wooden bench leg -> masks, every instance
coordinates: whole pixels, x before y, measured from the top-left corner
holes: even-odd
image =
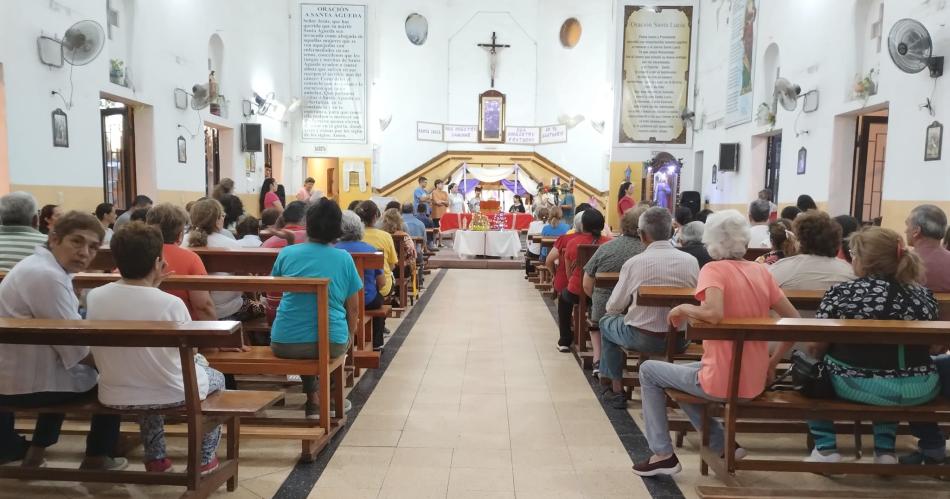
[[[239,463],[240,427],[240,418],[236,416],[229,418],[227,425],[227,445],[226,456],[229,461],[232,460]],[[238,468],[235,468],[235,473],[227,480],[227,491],[232,492],[236,489],[238,482]]]
[[[701,435],[701,450],[707,448],[710,440],[709,428],[711,421],[710,422],[709,408],[708,404],[703,404]],[[709,467],[706,461],[700,452],[700,471],[702,476],[708,476]]]

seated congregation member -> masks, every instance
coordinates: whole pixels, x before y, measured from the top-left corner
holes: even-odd
[[[224,229],[220,232],[224,235],[235,239],[234,232],[235,226],[244,214],[244,209],[243,204],[239,197],[232,194],[227,194],[220,200],[225,212]]]
[[[358,293],[362,291],[363,281],[356,268],[351,256],[344,250],[334,248],[330,245],[341,236],[342,213],[335,201],[324,198],[308,208],[306,218],[308,241],[286,247],[281,250],[274,264],[271,275],[275,277],[329,278],[329,352],[321,353],[335,359],[347,353],[352,337],[358,332]],[[271,330],[271,347],[276,357],[291,359],[315,359],[320,353],[317,349],[317,306],[312,293],[284,293]],[[314,376],[302,376],[303,390],[307,395],[305,414],[308,419],[319,419],[317,384]]]
[[[528,261],[536,261],[540,258],[541,248],[540,242],[532,242],[529,237],[540,235],[546,223],[548,214],[548,208],[544,207],[537,210],[537,218],[530,223],[527,232],[526,257],[525,270],[527,275],[530,268]]]
[[[135,221],[146,222],[147,214],[150,208],[137,208],[131,212],[131,214],[129,218],[129,222]]]
[[[583,291],[582,282],[584,269],[577,265],[578,247],[583,244],[589,244],[598,245],[611,239],[610,233],[604,234],[605,221],[602,213],[595,209],[589,209],[579,214],[577,218],[581,219],[583,230],[566,245],[563,255],[559,264],[564,267],[568,282],[558,301],[558,317],[560,337],[558,347],[565,345],[570,346],[573,339],[572,330],[572,317],[573,307],[578,304],[580,299],[588,300],[587,296]],[[600,357],[599,337],[597,340],[591,339],[594,346],[594,367],[598,368]]]
[[[787,220],[791,223],[802,211],[796,206],[788,206],[783,208],[780,214],[780,218]]]
[[[87,319],[94,320],[189,321],[192,317],[185,303],[177,297],[158,289],[167,270],[163,255],[165,250],[164,237],[158,227],[133,221],[125,226],[112,238],[111,251],[122,278],[118,281],[90,290],[87,297]],[[119,409],[160,410],[184,405],[185,399],[181,358],[177,348],[141,347],[128,348],[92,347],[99,372],[98,399],[103,405]],[[141,439],[144,447],[145,471],[169,471],[173,465],[166,453],[163,415],[151,412],[139,419]],[[220,424],[209,427],[202,442],[201,473],[211,472],[219,465],[215,452],[221,435]],[[224,388],[224,375],[210,367],[195,365],[199,396],[203,401],[210,393]],[[160,204],[151,210],[150,214],[164,206]]]
[[[349,204],[346,211],[354,211],[356,208],[362,201],[358,199],[353,199]]]
[[[683,226],[679,233],[678,241],[680,250],[691,255],[696,259],[700,269],[712,260],[702,241],[705,226],[704,222],[694,221]]]
[[[614,408],[626,408],[626,399],[623,393],[623,368],[624,356],[621,347],[648,353],[662,353],[666,351],[668,330],[667,321],[668,307],[650,307],[637,305],[637,294],[641,286],[664,286],[684,288],[691,288],[696,285],[699,266],[696,258],[675,248],[668,240],[672,229],[672,219],[669,211],[661,207],[654,207],[644,210],[639,218],[638,229],[642,242],[646,247],[642,252],[626,261],[621,268],[619,279],[606,305],[606,314],[600,321],[602,348],[601,377],[611,380],[611,389],[604,394],[606,402]],[[684,339],[678,339],[678,351],[684,350],[689,343]]]
[[[262,243],[260,236],[261,223],[257,218],[247,214],[235,227],[238,243],[241,247],[250,248],[254,248],[261,247]]]
[[[110,203],[100,203],[95,210],[95,215],[102,225],[105,232],[105,235],[103,239],[103,246],[108,246],[111,240],[113,233],[113,229],[109,227],[116,222],[117,217],[114,205]]]
[[[778,219],[778,207],[771,201],[773,198],[773,191],[770,189],[763,189],[758,192],[758,199],[764,200],[768,202],[770,207],[770,211],[769,222],[772,222]]]
[[[182,208],[170,203],[160,203],[149,210],[146,221],[149,225],[155,226],[159,229],[164,242],[162,252],[162,258],[166,266],[166,270],[174,275],[185,276],[206,276],[207,272],[203,262],[197,254],[190,250],[180,246],[184,235],[184,227],[188,219],[188,215]],[[183,301],[190,315],[191,320],[218,320],[218,315],[210,292],[202,290],[169,290],[168,293],[177,297]]]
[[[550,206],[548,210],[547,224],[543,226],[541,233],[542,237],[559,237],[567,233],[570,228],[562,219],[562,210],[556,206]],[[541,248],[539,253],[542,261],[546,259],[549,248]]]
[[[48,235],[58,218],[62,216],[63,212],[62,208],[59,205],[47,204],[42,207],[39,216],[39,231],[44,234]]]
[[[854,279],[855,275],[850,264],[837,258],[838,250],[841,244],[841,227],[827,213],[815,210],[811,210],[798,216],[792,225],[795,236],[798,242],[799,254],[781,259],[768,267],[781,289],[802,290],[826,290],[836,284]]]
[[[385,283],[379,288],[379,292],[384,298],[390,294],[393,284],[393,270],[398,266],[398,258],[393,239],[390,234],[376,227],[377,223],[381,218],[378,206],[372,201],[367,200],[360,203],[355,212],[360,218],[364,226],[362,241],[382,252],[384,256],[384,273]]]
[[[703,239],[714,261],[706,265],[699,273],[695,296],[701,305],[682,304],[669,311],[668,321],[677,328],[689,320],[697,320],[718,325],[723,319],[767,318],[772,310],[782,317],[799,317],[798,313],[785,296],[765,266],[743,259],[749,243],[750,230],[748,221],[736,210],[725,210],[708,217]],[[673,450],[668,426],[665,389],[672,388],[704,399],[719,400],[726,398],[733,362],[731,341],[709,340],[703,342],[704,353],[700,362],[677,364],[647,359],[641,366],[639,374],[646,437],[653,457],[634,466],[634,473],[641,476],[670,475],[680,472],[681,466]],[[764,391],[767,379],[777,363],[793,344],[784,342],[770,360],[767,341],[747,341],[744,346],[738,391],[738,397],[745,400],[752,399]],[[710,448],[721,455],[724,450],[724,437],[722,424],[711,418]],[[703,405],[679,403],[695,428],[702,429]],[[738,458],[745,455],[745,449],[740,448],[735,451]]]
[[[705,224],[709,216],[714,213],[713,211],[707,208],[702,210],[698,213],[696,217],[696,221],[699,221],[704,223]]]
[[[796,206],[802,213],[807,212],[811,210],[817,210],[818,208],[816,203],[811,196],[804,194],[798,197],[796,202]]]
[[[211,197],[215,199],[224,204],[223,200],[224,196],[233,194],[235,183],[233,179],[227,178],[223,178],[214,186]]]
[[[769,234],[772,250],[765,254],[758,257],[755,261],[762,264],[771,265],[784,258],[796,255],[798,251],[798,246],[797,239],[792,231],[792,224],[788,219],[781,218],[768,224]]]
[[[117,231],[125,224],[130,222],[134,210],[145,208],[148,209],[152,207],[153,201],[148,196],[142,195],[137,195],[133,201],[133,205],[119,216],[113,226],[113,230]]]
[[[30,319],[57,319],[80,320],[79,301],[73,289],[72,274],[86,270],[100,248],[104,232],[100,223],[92,214],[72,211],[61,216],[51,230],[47,244],[36,248],[34,253],[16,264],[0,284],[0,317]],[[8,345],[0,347],[0,405],[26,408],[71,402],[85,397],[96,387],[98,375],[89,348],[84,346]],[[13,413],[0,413],[0,462],[21,461],[24,467],[43,467],[45,449],[57,442],[65,415],[61,413],[41,413],[37,418],[32,440],[29,444],[16,433]],[[86,441],[86,453],[80,469],[122,470],[128,465],[126,459],[110,457],[118,442],[120,419],[118,415],[93,415]]]
[[[545,265],[553,275],[552,286],[558,301],[558,306],[560,311],[562,296],[562,292],[567,288],[568,282],[567,268],[562,256],[568,244],[576,237],[582,234],[582,216],[576,216],[573,220],[574,231],[559,237],[555,242],[553,247],[545,259]],[[557,348],[559,352],[566,353],[570,352],[570,340],[564,345],[559,337]]]
[[[770,206],[769,202],[761,199],[757,199],[750,203],[748,217],[751,223],[749,248],[767,248],[770,244],[768,224],[769,220]]]
[[[403,230],[409,234],[413,238],[421,238],[424,240],[426,236],[426,225],[416,217],[412,203],[403,203],[401,210],[401,217],[405,227]],[[427,204],[419,204],[425,209],[426,209]]]
[[[921,260],[924,268],[922,283],[934,293],[943,293],[950,292],[950,252],[941,243],[942,234],[946,234],[948,222],[946,214],[938,206],[926,204],[915,207],[905,221],[905,233],[907,240]],[[913,435],[919,438],[917,451],[899,458],[900,464],[942,464],[946,458],[945,439],[937,424],[928,422],[912,422],[910,425]],[[942,392],[945,397],[950,395],[950,356],[945,353],[934,358],[942,383]],[[946,320],[950,311],[940,310],[940,320]]]
[[[343,212],[342,216],[340,241],[336,243],[335,247],[351,253],[374,253],[378,250],[362,240],[364,235],[364,228],[360,217],[355,213],[349,210]],[[386,279],[382,269],[365,269],[363,277],[364,281],[364,309],[369,310],[379,309],[383,304],[383,296],[379,291],[385,285]],[[372,321],[373,337],[373,350],[382,350],[385,327],[385,317],[373,317]]]
[[[873,227],[856,232],[850,239],[853,266],[857,279],[834,286],[822,298],[816,317],[826,319],[905,320],[916,321],[937,320],[938,305],[931,291],[919,284],[923,277],[923,269],[919,255],[905,248],[901,236],[892,230]],[[822,358],[829,368],[832,385],[838,397],[863,404],[885,406],[915,406],[931,401],[940,392],[940,379],[927,345],[903,345],[812,343],[808,348],[815,357]],[[837,451],[833,421],[807,421],[816,446],[807,462],[839,462],[841,458]],[[873,425],[876,464],[894,464],[898,462],[895,456],[896,423],[875,421]],[[926,457],[932,449],[934,459],[944,453],[943,437],[938,430],[933,436],[934,442],[921,440],[920,445]],[[895,334],[895,341],[899,341],[899,334]]]
[[[691,209],[681,205],[676,207],[674,211],[673,228],[673,235],[670,241],[675,245],[677,245],[679,240],[679,235],[683,226],[691,222],[693,215]]]
[[[8,272],[20,261],[33,254],[35,248],[46,244],[48,236],[37,230],[39,219],[36,208],[36,199],[28,192],[18,191],[6,195],[0,198],[0,249],[0,271]]]
[[[289,232],[293,234],[295,243],[305,242],[307,238],[305,223],[306,214],[308,207],[307,203],[299,201],[292,201],[282,213],[284,224],[281,229]],[[262,246],[266,248],[282,248],[288,245],[288,241],[283,237],[271,237],[263,242]]]
[[[842,244],[839,250],[837,257],[850,263],[851,262],[850,251],[848,240],[849,237],[860,228],[860,224],[857,219],[849,215],[840,215],[833,218],[842,228]],[[910,244],[910,240],[908,240],[908,244]]]
[[[181,248],[213,248],[236,249],[241,248],[236,240],[220,234],[224,222],[225,216],[222,205],[216,200],[212,198],[206,198],[196,202],[191,211],[191,230],[184,238]],[[211,291],[211,297],[214,303],[218,319],[225,320],[245,320],[263,315],[263,306],[239,292],[223,291]],[[216,273],[213,275],[230,275],[226,273]]]
[[[645,247],[640,238],[638,232],[639,217],[646,210],[642,208],[634,208],[627,211],[621,218],[621,233],[619,237],[602,243],[583,268],[582,281],[582,287],[585,295],[591,298],[591,306],[590,319],[596,323],[606,314],[606,304],[611,294],[611,290],[594,286],[596,274],[604,272],[619,272],[626,261],[643,251]],[[599,331],[590,331],[594,357],[593,374],[596,376],[600,374],[601,352],[601,337]]]
[[[420,205],[417,209],[415,216],[423,225],[427,230],[425,231],[426,237],[426,244],[429,250],[434,251],[434,234],[429,233],[428,230],[437,226],[432,219],[428,216],[426,205]]]
[[[418,256],[415,245],[410,236],[404,229],[406,225],[403,218],[396,209],[389,209],[384,212],[381,222],[381,230],[391,235],[394,245],[401,244],[404,251],[405,262],[403,269],[397,264],[393,269],[394,278],[406,277],[410,279],[415,271]],[[399,304],[404,307],[407,304]]]

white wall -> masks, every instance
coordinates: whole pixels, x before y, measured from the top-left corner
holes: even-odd
[[[106,0],[57,0],[53,2],[19,0],[0,2],[0,60],[4,66],[8,100],[11,176],[12,184],[94,187],[102,185],[102,160],[99,115],[99,96],[102,91],[152,108],[135,113],[144,123],[139,132],[149,132],[153,148],[139,147],[137,153],[140,163],[154,165],[139,182],[140,187],[181,191],[204,191],[204,141],[201,123],[210,113],[178,110],[173,105],[173,88],[180,87],[190,91],[192,84],[207,81],[208,38],[216,32],[224,41],[224,74],[220,91],[230,99],[229,117],[216,122],[237,129],[242,121],[240,100],[250,95],[252,88],[262,91],[274,90],[280,99],[289,99],[289,32],[286,1],[269,2],[266,10],[255,0],[141,1],[116,2],[120,6],[133,3],[132,15],[123,18],[125,35],[108,44],[99,57],[89,65],[73,69],[73,107],[67,111],[69,118],[70,148],[52,148],[49,111],[65,105],[58,97],[49,95],[52,89],[69,92],[69,67],[50,69],[40,63],[36,54],[36,37],[42,32],[61,36],[70,25],[81,19],[93,19],[106,27]],[[258,170],[249,181],[244,179],[244,157],[237,137],[231,150],[232,163],[222,166],[222,175],[236,178],[238,193],[259,189],[263,172],[263,156],[258,154]],[[125,89],[109,82],[109,58],[124,53],[134,89]],[[291,126],[262,117],[265,138],[285,143],[289,141]],[[179,133],[189,138],[187,164],[177,163],[176,142]],[[197,136],[193,139],[178,124],[185,126]]]
[[[361,156],[378,158],[373,184],[381,187],[445,150],[495,150],[538,151],[592,184],[606,187],[605,165],[609,150],[608,135],[595,132],[590,124],[592,119],[610,121],[609,67],[613,33],[611,29],[612,4],[610,0],[575,1],[569,0],[543,0],[458,2],[443,0],[383,1],[371,0],[356,3],[369,5],[368,39],[370,95],[369,144],[353,145],[303,143],[295,139],[297,156]],[[525,146],[432,143],[416,141],[416,121],[477,124],[477,95],[489,88],[487,53],[474,45],[489,40],[492,30],[498,33],[498,42],[513,45],[500,51],[496,89],[507,94],[507,125],[555,125],[560,114],[583,115],[587,119],[568,133],[568,143],[535,147]],[[421,46],[412,45],[405,36],[404,21],[413,11],[425,15],[429,24],[428,42]],[[570,50],[563,48],[558,38],[561,23],[571,16],[579,19],[584,30],[578,45]],[[299,6],[292,9],[294,31],[291,60],[299,61]],[[392,120],[385,132],[380,130],[379,117],[392,115]],[[299,93],[299,63],[295,63],[293,84]],[[294,161],[297,174],[301,176],[299,160]]]
[[[944,98],[950,87],[946,76],[935,81],[925,73],[911,75],[900,72],[887,55],[886,36],[894,22],[907,16],[923,21],[935,39],[936,54],[950,54],[950,31],[946,28],[950,15],[943,2],[915,2],[904,0],[884,0],[883,44],[878,55],[875,41],[869,39],[871,24],[878,20],[878,0],[813,0],[759,1],[754,83],[754,106],[771,98],[771,89],[760,83],[765,74],[763,62],[766,49],[773,43],[779,47],[781,75],[802,86],[804,91],[817,88],[820,92],[819,111],[799,116],[797,128],[811,133],[795,136],[797,114],[779,109],[775,129],[783,133],[779,201],[793,204],[799,194],[811,194],[819,203],[827,202],[835,214],[847,212],[849,204],[854,133],[853,116],[861,110],[889,106],[889,132],[883,196],[885,200],[950,200],[950,177],[944,169],[949,161],[923,162],[924,129],[933,120],[945,122],[950,115]],[[695,135],[694,149],[704,151],[704,195],[714,203],[731,204],[747,203],[764,184],[761,165],[752,165],[752,136],[767,133],[767,128],[751,123],[731,128],[710,126],[724,115],[727,58],[715,55],[725,53],[728,39],[727,3],[702,0],[698,81],[697,117],[705,113],[706,128]],[[718,163],[718,146],[725,142],[741,142],[740,172],[719,174],[719,184],[711,185],[711,165]],[[866,102],[850,98],[856,75],[874,67],[881,69],[879,93]],[[808,149],[807,174],[796,175],[797,152],[802,145]],[[917,108],[933,91],[937,97],[936,118]],[[724,5],[718,20],[715,12]]]

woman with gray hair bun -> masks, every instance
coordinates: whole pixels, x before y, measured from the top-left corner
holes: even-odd
[[[680,250],[689,254],[696,258],[700,268],[711,261],[712,259],[702,241],[705,228],[705,223],[698,221],[693,221],[683,226],[678,235],[678,244]]]
[[[668,322],[677,328],[688,319],[716,324],[728,319],[753,318],[767,318],[773,310],[781,317],[799,318],[799,314],[786,297],[766,267],[743,259],[750,237],[749,221],[737,211],[729,210],[709,215],[703,236],[708,252],[714,260],[700,270],[694,296],[701,305],[684,304],[673,308],[668,315]],[[680,472],[681,466],[674,453],[668,426],[665,389],[672,388],[709,400],[726,399],[733,362],[733,341],[708,340],[703,342],[703,355],[701,361],[688,364],[678,364],[649,360],[642,364],[639,374],[647,441],[654,456],[634,466],[634,472],[641,476],[670,475]],[[739,399],[753,399],[763,392],[778,362],[793,344],[784,342],[770,358],[767,341],[746,341],[744,346],[738,391]],[[711,420],[710,448],[719,456],[724,450],[723,426],[715,420]],[[681,407],[698,430],[703,423],[703,404],[680,403]],[[746,455],[746,449],[736,448],[735,454],[738,459]]]
[[[335,247],[351,253],[374,253],[378,250],[366,242],[362,242],[364,234],[364,226],[360,217],[352,211],[347,210],[342,213],[341,228],[342,233]],[[363,277],[364,283],[364,309],[369,310],[379,309],[383,303],[383,296],[379,291],[386,285],[386,279],[382,269],[365,269]],[[373,347],[374,351],[382,350],[385,325],[385,317],[373,317]]]

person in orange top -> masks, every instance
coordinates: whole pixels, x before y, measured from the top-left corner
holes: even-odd
[[[188,215],[181,207],[168,203],[161,203],[150,209],[145,219],[147,224],[158,226],[162,234],[164,242],[162,254],[167,266],[166,270],[174,275],[183,275],[206,276],[207,272],[203,263],[199,256],[190,250],[180,246],[183,238],[185,224],[188,220]],[[214,303],[208,291],[196,291],[172,290],[167,292],[183,300],[193,320],[207,320],[212,321],[218,319]]]
[[[688,319],[716,324],[725,319],[754,318],[767,318],[772,310],[782,317],[798,318],[799,314],[786,297],[766,267],[743,259],[750,237],[750,226],[745,217],[735,210],[728,210],[708,216],[703,239],[713,260],[700,270],[695,297],[702,305],[683,304],[672,309],[668,316],[669,323],[677,327]],[[670,440],[667,417],[665,388],[673,388],[704,399],[719,400],[726,398],[733,362],[731,341],[703,341],[703,355],[701,361],[688,364],[678,364],[649,360],[642,363],[639,374],[646,436],[653,455],[649,460],[636,464],[632,471],[641,476],[672,475],[682,470]],[[793,343],[781,343],[770,359],[767,341],[749,341],[744,344],[738,391],[739,399],[752,399],[762,393],[778,362],[792,347]],[[721,454],[724,450],[723,427],[715,420],[710,420],[711,428],[710,449]],[[698,430],[703,423],[703,409],[701,404],[679,404]],[[738,448],[735,456],[741,459],[746,454],[744,449]]]
[[[432,221],[436,227],[439,227],[440,219],[447,212],[449,205],[449,195],[442,188],[444,181],[441,179],[436,179],[434,183],[434,190],[430,193],[431,213],[431,217]]]
[[[605,223],[604,217],[597,209],[589,209],[580,213],[581,225],[581,230],[566,244],[561,265],[565,266],[565,273],[568,279],[567,287],[561,293],[558,303],[558,317],[560,338],[558,345],[570,345],[573,339],[571,328],[571,322],[573,307],[578,304],[581,296],[590,302],[582,288],[583,268],[577,265],[578,247],[583,244],[601,244],[611,239],[610,233],[603,234]],[[592,340],[595,366],[600,363],[600,344],[599,337],[593,338],[596,333],[592,333]]]

